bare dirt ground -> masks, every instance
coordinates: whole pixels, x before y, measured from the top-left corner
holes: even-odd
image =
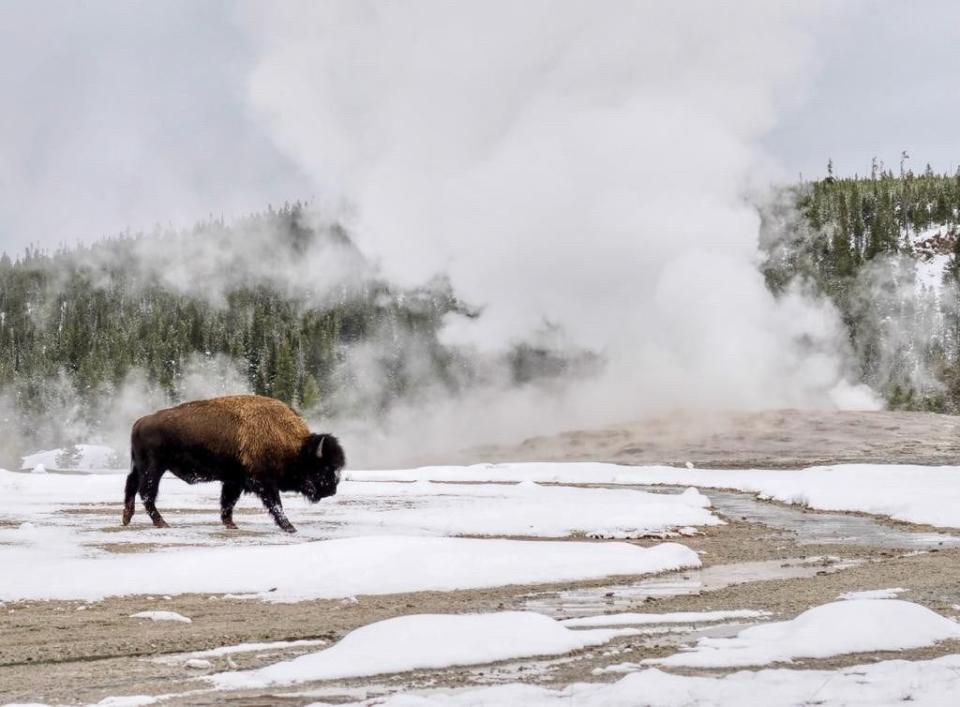
[[[866,544],[811,544],[791,531],[728,515],[726,524],[681,541],[703,554],[702,590],[679,592],[636,591],[651,579],[626,577],[564,585],[511,586],[485,590],[358,597],[357,601],[311,601],[285,605],[201,595],[112,598],[102,602],[17,602],[0,606],[0,702],[90,703],[115,695],[175,695],[164,704],[290,704],[357,699],[406,687],[480,684],[524,680],[558,687],[578,680],[616,680],[620,674],[601,672],[607,666],[666,655],[709,631],[732,631],[731,627],[680,627],[673,631],[625,637],[604,646],[562,656],[360,680],[321,683],[269,691],[212,691],[202,677],[208,673],[261,666],[317,647],[275,649],[210,658],[210,667],[191,668],[170,655],[242,643],[313,639],[333,642],[360,625],[404,614],[533,609],[559,616],[576,615],[590,601],[602,611],[693,611],[731,609],[758,609],[772,612],[774,618],[788,618],[848,591],[894,587],[909,588],[902,596],[950,617],[960,613],[960,547],[947,544],[920,551]],[[716,418],[699,423],[686,416],[530,440],[513,449],[486,449],[470,459],[598,459],[628,463],[694,463],[699,466],[785,466],[858,461],[936,464],[960,460],[958,419],[936,415],[898,413],[801,413],[786,411]],[[800,667],[834,667],[891,658],[878,652],[796,664]],[[192,624],[133,620],[129,614],[152,609],[175,611],[192,618]],[[931,657],[960,651],[960,644],[949,644],[895,654],[902,658]],[[923,529],[890,523],[890,527],[914,533]],[[672,579],[681,585],[692,573],[680,573]]]

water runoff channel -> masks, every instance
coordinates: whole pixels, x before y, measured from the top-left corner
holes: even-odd
[[[741,562],[715,565],[699,569],[665,574],[629,584],[573,589],[548,595],[532,595],[524,604],[525,608],[559,618],[569,618],[632,610],[645,599],[703,593],[742,583],[814,576],[819,573],[840,571],[864,562],[855,558],[831,558],[828,562],[821,556]],[[774,531],[790,534],[797,545],[848,545],[881,548],[904,553],[928,551],[935,548],[960,545],[960,537],[943,533],[917,531],[888,524],[869,516],[821,511],[811,512],[802,509],[759,500],[751,493],[706,489],[714,511],[724,518],[763,525]],[[664,486],[635,486],[639,490],[664,493],[681,493],[685,488]]]

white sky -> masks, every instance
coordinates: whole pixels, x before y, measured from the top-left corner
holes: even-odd
[[[315,198],[313,183],[274,144],[247,101],[246,90],[256,56],[245,30],[235,18],[236,4],[219,1],[97,2],[6,0],[0,8],[0,249],[18,252],[29,242],[51,245],[89,239],[124,230],[149,230],[155,223],[186,225],[209,214],[235,216],[286,200]],[[876,0],[856,5],[834,4],[835,16],[815,30],[820,72],[810,77],[807,93],[783,113],[762,144],[787,175],[819,176],[831,157],[839,174],[867,173],[873,155],[898,168],[901,149],[908,150],[914,170],[929,162],[937,169],[955,170],[960,161],[960,132],[955,127],[960,99],[957,71],[960,61],[960,3],[943,0],[908,2]]]

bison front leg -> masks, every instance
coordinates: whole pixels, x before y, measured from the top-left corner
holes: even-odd
[[[296,530],[287,518],[283,510],[279,492],[275,487],[266,487],[259,490],[258,493],[264,505],[275,521],[278,526],[286,532],[295,534]]]
[[[243,484],[235,481],[224,481],[221,493],[221,519],[224,525],[229,529],[237,529],[232,517],[234,507],[243,492]]]

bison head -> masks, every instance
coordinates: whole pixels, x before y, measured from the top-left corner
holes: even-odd
[[[345,454],[338,440],[332,434],[311,434],[303,444],[301,464],[302,472],[300,491],[314,504],[323,498],[335,495],[341,476],[341,471],[345,464]]]

